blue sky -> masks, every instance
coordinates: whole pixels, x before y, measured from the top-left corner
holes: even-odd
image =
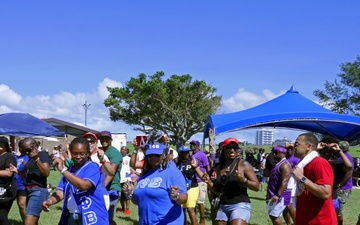
[[[258,105],[283,93],[293,85],[301,94],[310,99],[316,101],[313,91],[317,89],[323,90],[326,80],[333,82],[340,71],[339,67],[341,63],[354,61],[360,53],[360,21],[358,17],[360,1],[231,1],[93,1],[30,1],[0,1],[0,113],[19,111],[26,112],[39,117],[53,117],[71,122],[84,123],[85,119],[83,105],[86,99],[91,105],[88,111],[87,126],[94,129],[128,133],[128,139],[132,139],[137,133],[121,122],[113,122],[109,120],[108,111],[103,105],[103,101],[107,96],[106,86],[123,86],[130,78],[142,73],[151,75],[158,71],[164,71],[167,77],[171,75],[191,74],[194,80],[203,80],[218,89],[217,94],[223,96],[223,103],[219,112],[224,113],[242,110]],[[218,138],[233,136],[253,142],[255,130],[227,134]],[[293,131],[275,131],[275,139],[286,137],[293,139],[297,136]],[[193,137],[201,139],[203,135],[199,134]]]

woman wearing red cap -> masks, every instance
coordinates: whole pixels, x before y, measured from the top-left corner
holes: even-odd
[[[253,168],[249,162],[239,158],[237,153],[239,148],[238,141],[236,138],[229,138],[224,140],[222,147],[222,152],[220,156],[219,163],[215,170],[217,175],[216,179],[213,183],[207,173],[202,173],[198,168],[196,160],[192,160],[192,166],[197,170],[195,170],[205,183],[206,182],[211,190],[220,197],[214,201],[215,206],[219,204],[215,220],[215,223],[219,225],[226,225],[229,221],[231,225],[240,224],[240,225],[247,224],[250,218],[251,207],[250,203],[250,199],[247,192],[248,188],[255,191],[259,191],[259,183]]]

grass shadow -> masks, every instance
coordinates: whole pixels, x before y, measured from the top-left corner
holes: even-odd
[[[125,215],[123,216],[117,215],[115,216],[119,219],[121,219],[121,221],[127,222],[126,224],[132,223],[130,224],[134,225],[136,225],[140,222],[139,221],[134,219],[129,216],[125,216]]]
[[[17,220],[9,219],[10,223],[10,224],[15,225],[21,225],[24,223]]]
[[[266,201],[266,200],[265,196],[264,198],[258,197],[250,197],[251,200],[257,200],[262,201]]]

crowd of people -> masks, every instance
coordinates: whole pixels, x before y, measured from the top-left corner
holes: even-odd
[[[282,224],[282,216],[287,224],[334,224],[342,225],[344,220],[343,215],[344,205],[351,195],[352,183],[351,175],[354,168],[354,159],[348,154],[349,144],[331,137],[324,137],[319,141],[313,133],[301,133],[294,143],[288,143],[284,146],[274,146],[269,154],[261,148],[256,158],[253,154],[247,154],[244,160],[237,138],[228,138],[221,142],[214,155],[205,154],[198,139],[190,141],[190,146],[181,146],[177,151],[169,146],[170,139],[162,133],[152,133],[143,144],[136,137],[133,141],[134,150],[131,155],[126,145],[118,149],[112,145],[112,133],[104,130],[100,134],[86,133],[82,136],[74,138],[69,145],[66,153],[58,154],[51,159],[53,166],[63,175],[53,193],[47,182],[47,178],[50,174],[49,154],[39,150],[38,141],[29,137],[20,140],[18,144],[19,155],[11,154],[8,138],[0,137],[0,224],[11,224],[7,217],[15,199],[18,206],[20,217],[25,225],[37,225],[42,211],[49,212],[52,206],[64,200],[59,224],[116,224],[114,218],[117,213],[130,214],[130,204],[136,204],[138,209],[139,224],[184,224],[201,225],[205,224],[205,201],[209,199],[211,206],[211,219],[213,224],[224,225],[243,225],[249,223],[252,208],[248,190],[257,191],[266,191],[266,208],[269,218],[273,224]]]

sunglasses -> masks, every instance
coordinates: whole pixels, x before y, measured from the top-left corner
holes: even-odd
[[[240,148],[239,147],[235,145],[230,145],[232,146],[227,146],[224,148],[228,150],[232,149],[236,150]]]
[[[86,140],[91,144],[94,144],[96,141],[97,140],[91,139]]]

